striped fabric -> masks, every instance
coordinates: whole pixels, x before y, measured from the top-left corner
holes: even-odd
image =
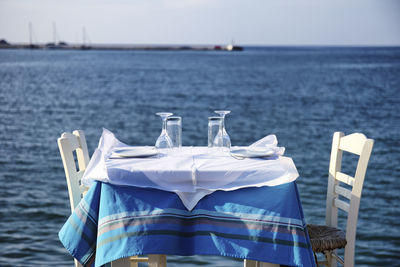
[[[96,181],[59,233],[59,238],[68,251],[85,266],[100,266],[108,262],[127,256],[151,254],[192,255],[218,255],[276,263],[293,266],[315,266],[314,259],[306,228],[295,182],[273,187],[246,188],[233,191],[217,191],[201,200],[192,211],[188,211],[175,193],[152,189],[117,186]]]

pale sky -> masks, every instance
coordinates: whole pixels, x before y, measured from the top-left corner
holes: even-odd
[[[29,22],[33,29],[33,41],[41,43],[53,41],[53,24],[56,29],[57,39],[71,43],[82,43],[84,27],[88,38],[92,44],[112,43],[123,44],[226,44],[233,39],[240,45],[400,45],[400,0],[112,0],[0,0],[0,39],[5,39],[10,42],[29,42]]]

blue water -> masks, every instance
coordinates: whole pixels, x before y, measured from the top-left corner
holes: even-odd
[[[298,185],[307,222],[324,223],[325,199],[331,140],[334,131],[361,132],[376,141],[366,178],[360,209],[357,233],[356,254],[356,266],[394,266],[400,262],[400,79],[400,48],[247,48],[243,52],[189,51],[70,51],[0,50],[0,266],[34,266],[39,265],[72,266],[72,259],[58,240],[57,234],[70,212],[66,182],[56,140],[62,132],[80,129],[85,130],[90,154],[96,146],[103,127],[111,129],[122,142],[134,145],[153,145],[160,132],[161,123],[155,112],[167,110],[183,117],[183,145],[207,145],[207,118],[216,109],[228,109],[233,112],[226,118],[226,127],[233,145],[246,145],[268,134],[275,133],[281,145],[286,147],[286,155],[292,157],[300,174]],[[241,262],[229,258],[196,256],[192,257],[170,256],[168,266],[241,266]]]

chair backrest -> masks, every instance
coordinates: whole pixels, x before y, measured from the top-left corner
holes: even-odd
[[[58,137],[58,144],[64,168],[67,182],[70,202],[71,212],[73,212],[75,208],[78,204],[81,199],[83,194],[87,191],[87,187],[86,187],[81,184],[81,179],[87,166],[89,162],[89,157],[86,140],[83,131],[79,130],[76,130],[71,133],[63,133],[59,139]],[[75,162],[74,153],[75,151],[78,164],[78,169]]]
[[[71,133],[63,133],[59,139],[58,137],[58,144],[64,167],[68,188],[71,210],[72,213],[78,204],[82,197],[86,192],[89,189],[81,184],[81,179],[89,162],[89,156],[84,132],[80,130],[76,130]],[[111,262],[111,266],[137,266],[137,262],[149,261],[149,266],[166,266],[166,255],[149,255],[149,258],[130,257],[117,260]],[[82,267],[82,265],[74,258],[75,267]],[[78,169],[75,162],[74,154],[75,150],[78,164]]]
[[[355,239],[359,207],[363,185],[368,163],[373,148],[374,140],[368,139],[362,133],[356,133],[345,136],[342,132],[335,132],[333,136],[332,146],[329,170],[328,187],[326,205],[326,223],[328,226],[337,227],[338,215],[338,208],[347,212],[346,235],[347,244],[345,248],[345,252],[344,256],[345,266],[353,266],[354,262]],[[359,156],[354,178],[341,172],[343,151],[349,152]],[[343,183],[349,186],[341,186]]]

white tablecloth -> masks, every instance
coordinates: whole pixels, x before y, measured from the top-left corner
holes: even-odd
[[[97,148],[88,165],[82,180],[84,184],[90,186],[93,180],[97,180],[114,184],[142,187],[150,187],[177,193],[187,209],[191,210],[201,198],[217,190],[234,190],[245,187],[274,186],[294,181],[298,177],[298,173],[292,159],[282,156],[284,149],[277,147],[277,141],[275,135],[270,135],[252,145],[258,147],[263,146],[275,149],[276,156],[266,159],[255,158],[239,160],[233,157],[227,152],[213,151],[206,147],[183,147],[179,149],[163,150],[159,156],[148,158],[129,158],[117,159],[109,158],[113,149],[129,146],[119,141],[110,131],[104,129]]]

